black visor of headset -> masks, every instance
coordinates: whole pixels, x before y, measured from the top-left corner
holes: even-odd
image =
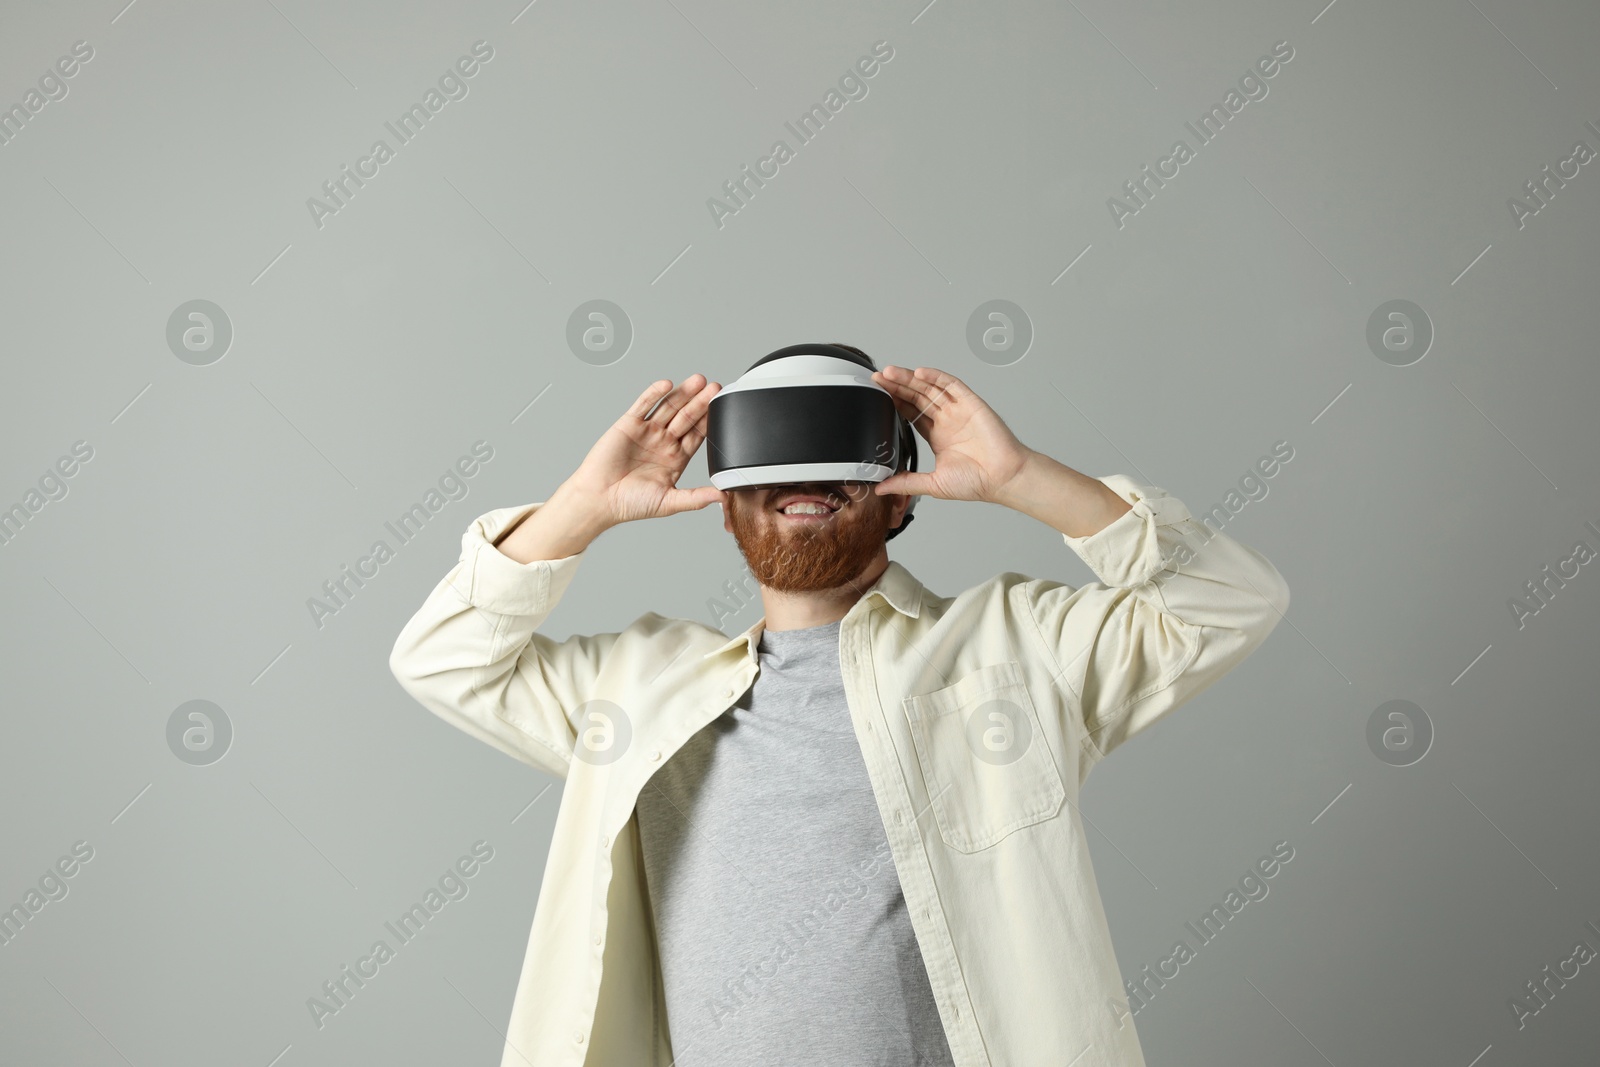
[[[755,488],[811,482],[881,482],[900,469],[918,471],[914,428],[899,413],[890,394],[869,377],[873,367],[865,358],[836,344],[792,344],[761,357],[735,382],[712,397],[707,419],[707,465],[713,485],[720,489]],[[790,376],[749,375],[764,365],[795,356],[823,356],[848,362],[866,371],[807,367]],[[914,494],[899,526],[887,532],[891,540],[911,523],[917,498]]]

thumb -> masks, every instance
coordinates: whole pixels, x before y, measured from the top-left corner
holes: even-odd
[[[674,488],[670,490],[663,502],[662,515],[675,514],[690,510],[698,510],[715,503],[726,503],[725,492],[712,486],[704,486],[691,489]]]
[[[879,495],[897,494],[916,495],[932,494],[934,486],[932,474],[925,472],[909,472],[901,471],[876,484],[874,492]]]

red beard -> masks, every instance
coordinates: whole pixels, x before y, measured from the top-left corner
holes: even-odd
[[[890,521],[890,498],[876,494],[871,484],[826,484],[729,491],[729,515],[735,539],[754,577],[762,585],[781,592],[808,592],[834,589],[852,582],[877,556],[885,543]],[[793,492],[811,493],[844,503],[829,521],[820,525],[789,521],[773,507],[778,500]]]

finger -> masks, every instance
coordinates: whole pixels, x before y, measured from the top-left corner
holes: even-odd
[[[638,418],[643,419],[660,398],[670,391],[673,383],[669,380],[664,379],[654,382],[644,390],[627,411],[627,415]]]
[[[693,427],[679,439],[680,443],[680,451],[686,456],[693,456],[707,435],[706,421],[703,419]]]
[[[903,382],[892,377],[884,369],[873,373],[873,381],[898,400],[908,399],[916,395],[913,391],[906,387]]]
[[[935,407],[945,407],[961,399],[962,383],[949,373],[928,367],[919,367],[914,372],[908,384],[923,393]]]
[[[705,486],[691,489],[674,488],[669,490],[663,502],[661,514],[666,515],[677,514],[685,511],[702,509],[714,503],[726,503],[724,493],[713,486]]]
[[[894,494],[911,495],[924,495],[931,494],[933,489],[933,477],[931,473],[919,472],[899,472],[876,484],[873,491],[878,495],[890,495]]]
[[[671,420],[667,427],[669,435],[681,438],[701,421],[707,412],[711,400],[721,388],[718,383],[706,381],[687,401]]]
[[[927,380],[918,378],[916,372],[911,369],[890,364],[881,372],[886,380],[891,383],[899,394],[911,398],[922,396],[937,397],[937,391],[933,389]]]
[[[680,440],[680,450],[686,457],[694,455],[707,437],[708,431],[708,416],[703,414],[701,418]],[[708,445],[708,449],[716,446]]]
[[[895,395],[908,398],[919,395],[914,385],[915,381],[910,370],[894,365],[889,365],[873,374],[874,380]]]
[[[932,382],[917,377],[903,368],[894,368],[898,373],[891,380],[900,387],[901,394],[914,403],[919,411],[938,410],[946,401],[942,391],[936,388]]]
[[[947,407],[969,399],[974,400],[978,399],[975,393],[963,382],[953,374],[933,367],[918,367],[914,373],[914,381],[925,386],[937,399],[939,406]]]
[[[925,420],[925,426],[932,427],[933,415],[923,402],[921,396],[901,383],[883,377],[879,382],[889,393],[898,413],[907,421],[916,426],[919,419]]]
[[[932,413],[920,410],[916,404],[911,401],[896,399],[895,406],[901,417],[926,437],[932,432],[935,421]]]
[[[705,380],[703,375],[696,373],[683,381],[663,398],[656,410],[647,417],[649,422],[666,427],[670,426],[672,420],[677,413],[702,386]]]
[[[965,403],[976,405],[987,406],[980,396],[964,382],[953,374],[936,368],[917,368],[916,374],[919,380],[929,382],[938,394],[942,406]]]

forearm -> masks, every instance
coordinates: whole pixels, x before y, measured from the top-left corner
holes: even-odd
[[[493,547],[524,508],[510,506],[478,516],[462,535],[463,554],[402,628],[391,651],[388,665],[398,681],[422,706],[471,735],[524,762],[561,778],[567,773],[575,735],[568,712],[590,698],[601,657],[616,635],[574,636],[559,642],[537,632],[564,594],[580,564],[581,557],[519,563]]]
[[[1085,537],[1098,532],[1131,509],[1131,505],[1098,479],[1083,474],[1042,453],[1030,450],[1022,468],[997,492],[991,501],[1024,513],[1071,537]]]
[[[495,544],[497,550],[516,562],[525,564],[537,560],[555,560],[575,555],[585,550],[608,526],[595,503],[564,482],[550,498],[507,532]]]
[[[1039,632],[1061,668],[1061,684],[1075,697],[1099,758],[1213,684],[1263,643],[1289,608],[1289,590],[1283,577],[1260,552],[1195,520],[1182,501],[1159,488],[1114,473],[1101,483],[1134,505],[1095,536],[1066,535],[1066,541],[1100,581],[1078,586],[1054,579],[1036,579],[1027,589]]]

